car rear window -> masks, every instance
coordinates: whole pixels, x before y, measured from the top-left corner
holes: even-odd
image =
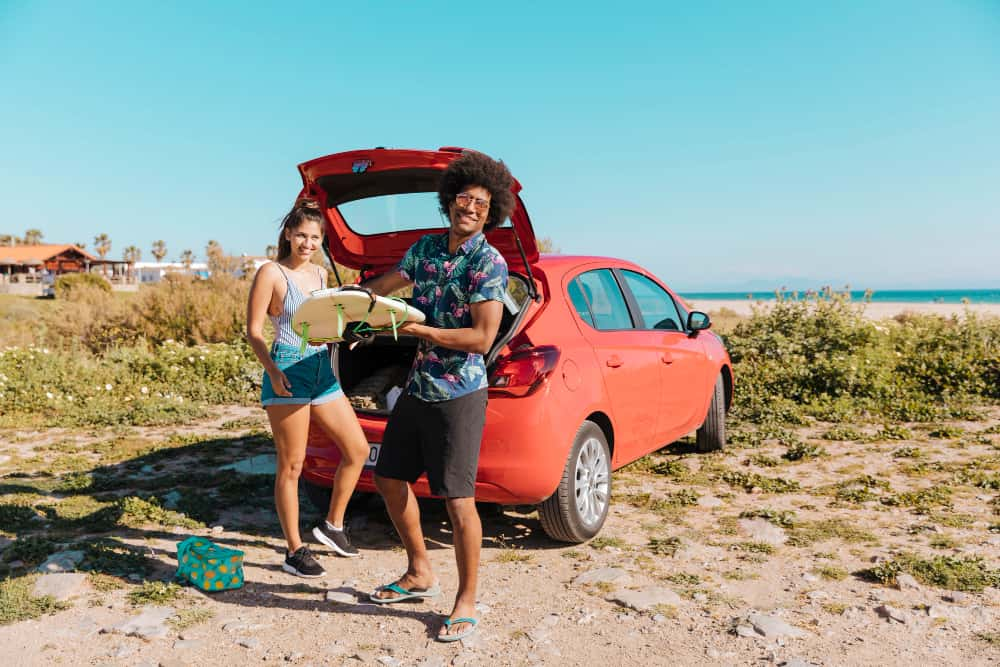
[[[382,194],[341,202],[336,207],[344,221],[355,232],[364,236],[410,230],[423,229],[432,232],[449,228],[449,220],[440,211],[437,191]],[[510,228],[510,220],[506,219],[500,226]]]
[[[578,316],[590,326],[595,327],[595,324],[590,312],[588,303],[581,287],[578,281],[574,280],[568,285],[568,292],[571,303]]]
[[[427,229],[432,231],[449,227],[447,219],[440,211],[436,192],[415,192],[409,193],[382,195],[341,203],[337,208],[347,225],[358,234],[370,235],[416,229]]]
[[[599,330],[616,330],[633,328],[633,323],[626,302],[616,279],[609,269],[600,269],[583,273],[573,282],[578,282],[589,309],[591,319],[586,321]]]

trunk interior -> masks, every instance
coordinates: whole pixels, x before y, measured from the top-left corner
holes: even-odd
[[[351,350],[335,345],[334,362],[334,371],[346,395],[356,411],[371,414],[388,415],[395,400],[404,388],[417,349],[418,338],[401,334],[396,341],[390,333],[378,335],[372,344]],[[513,335],[519,327],[530,300],[525,280],[520,276],[511,274],[500,327],[491,351],[486,357],[488,370],[497,352]]]

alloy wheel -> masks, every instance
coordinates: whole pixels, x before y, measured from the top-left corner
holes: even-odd
[[[603,445],[595,438],[588,438],[580,448],[575,467],[575,492],[576,508],[581,521],[589,526],[593,526],[604,515],[609,499],[609,465]]]

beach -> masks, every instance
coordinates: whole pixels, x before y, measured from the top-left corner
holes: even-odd
[[[981,316],[1000,316],[1000,304],[923,303],[903,302],[873,302],[864,304],[864,313],[867,318],[877,320],[891,318],[904,313],[935,315],[950,317],[954,315],[961,316],[968,312]],[[687,300],[688,305],[694,309],[712,313],[727,309],[741,316],[750,316],[753,304],[767,308],[777,302],[773,300],[766,301],[762,300],[754,301],[748,299],[734,300],[702,299]]]

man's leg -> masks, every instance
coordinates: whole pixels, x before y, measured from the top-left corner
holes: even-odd
[[[407,554],[408,563],[406,572],[397,582],[400,587],[409,590],[426,590],[436,583],[428,556],[420,522],[420,515],[416,498],[408,482],[376,475],[375,480],[376,486],[383,498],[394,526],[402,541]],[[396,592],[381,590],[376,593],[377,597],[384,599],[399,597]]]
[[[477,617],[475,608],[482,537],[481,521],[473,497],[446,499],[446,505],[453,529],[455,554],[459,581],[459,586],[454,606],[449,618]],[[468,629],[469,623],[456,623],[448,627],[442,626],[440,635],[461,633]]]

